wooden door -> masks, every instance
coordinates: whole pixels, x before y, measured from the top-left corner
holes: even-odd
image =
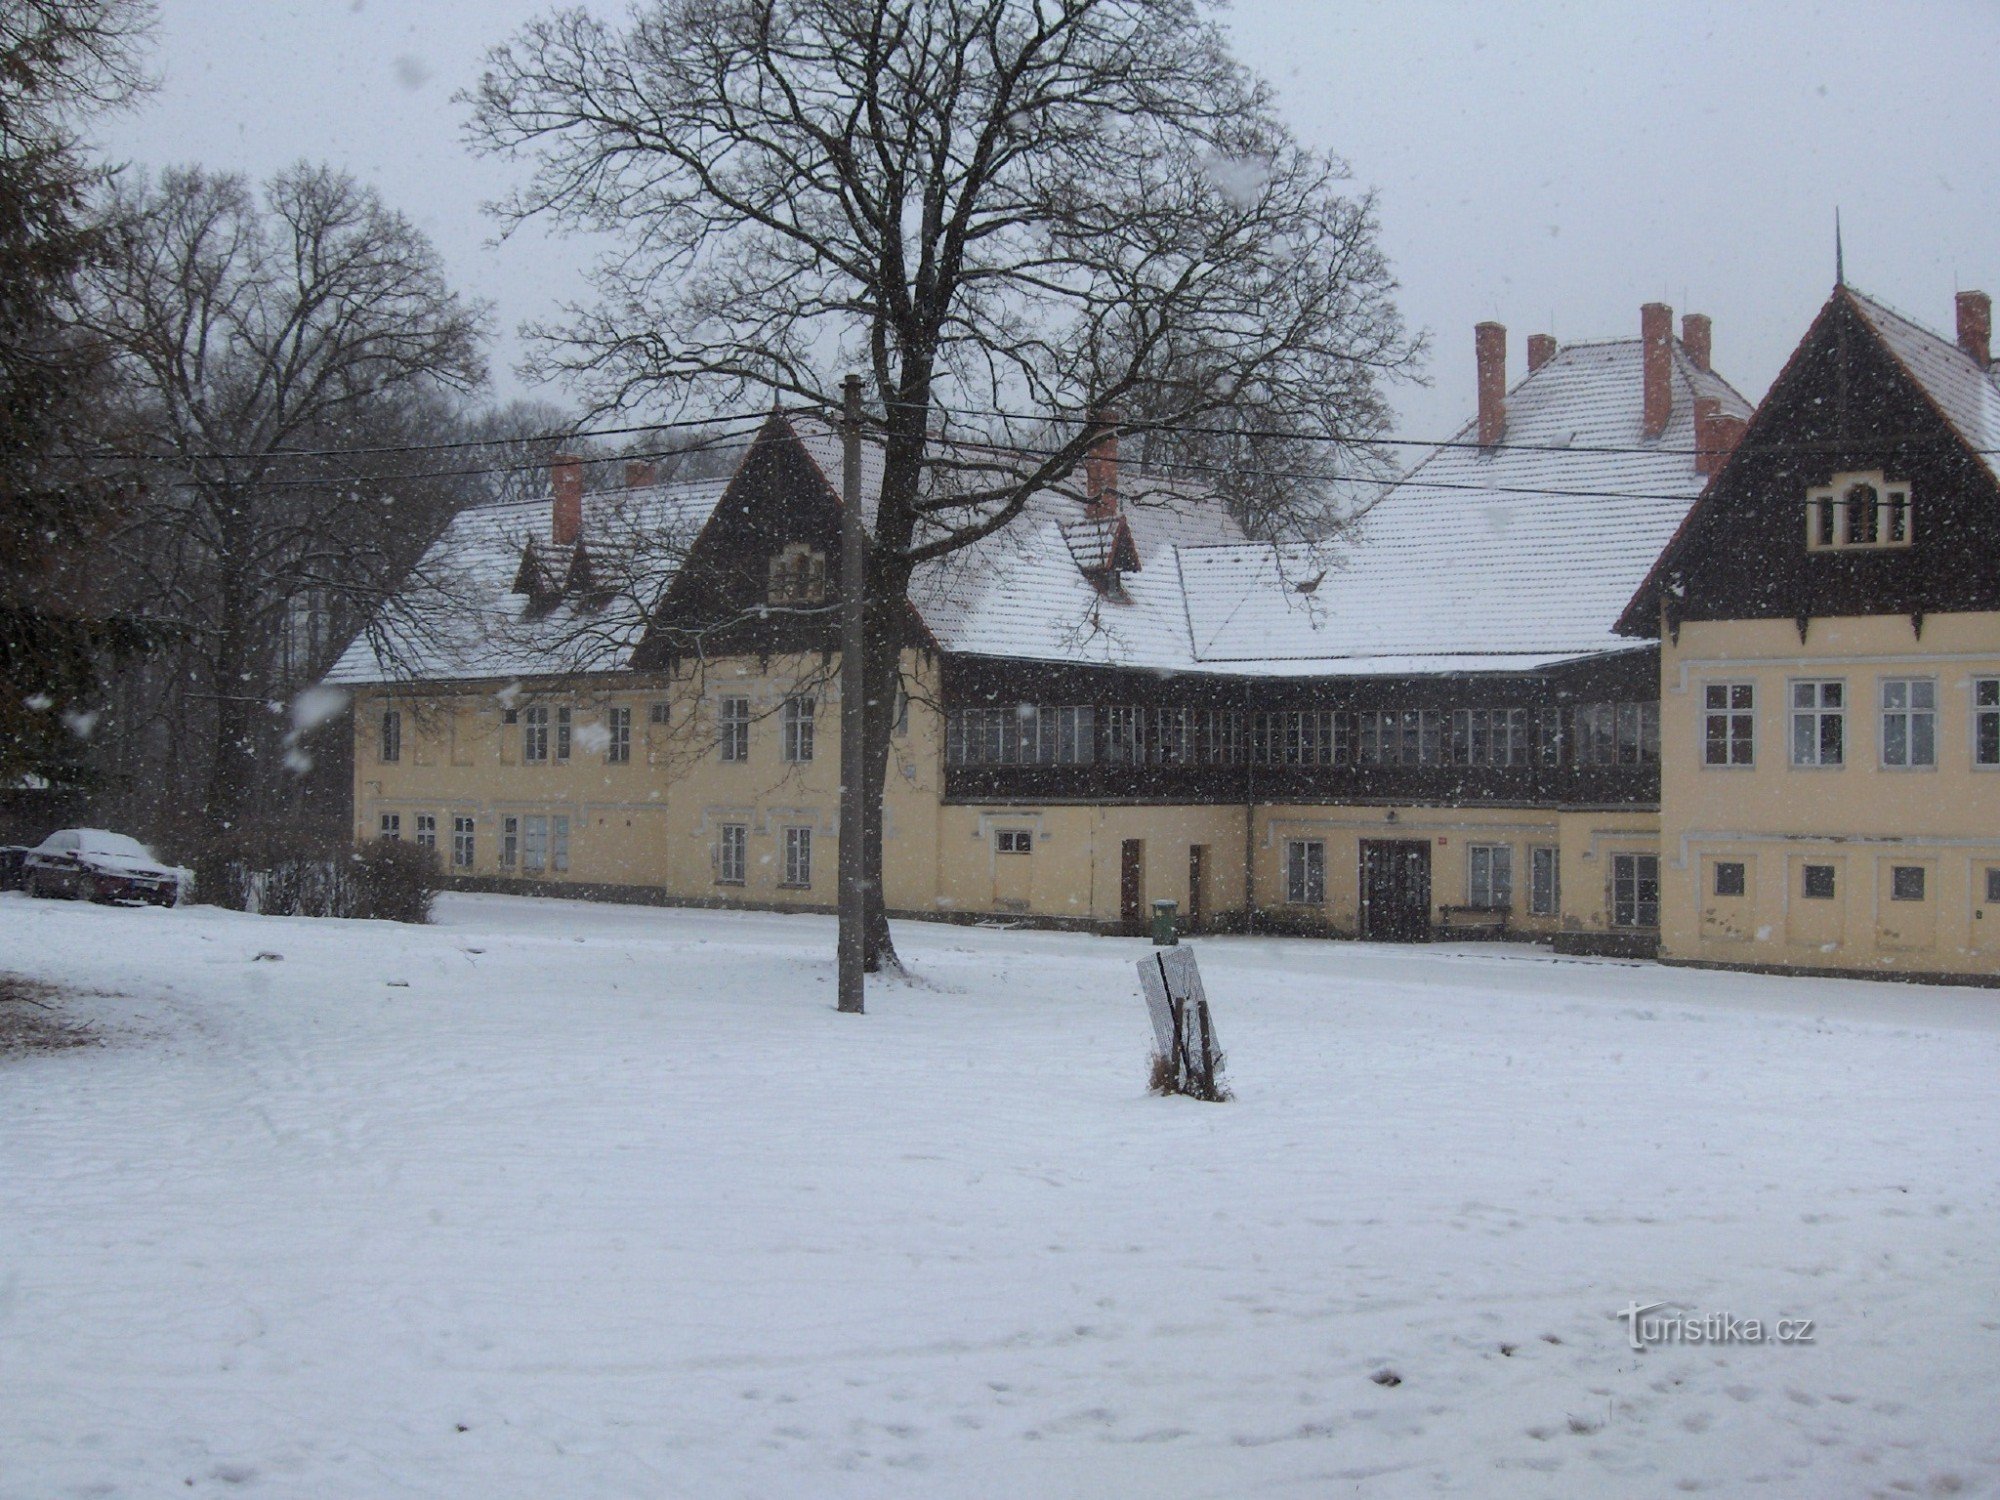
[[[1206,847],[1201,845],[1192,845],[1189,849],[1189,892],[1184,928],[1191,933],[1200,931],[1206,905],[1205,895]]]
[[[1375,941],[1427,942],[1430,935],[1430,844],[1422,840],[1363,840],[1361,848],[1362,935]]]
[[[1120,918],[1126,932],[1142,936],[1146,930],[1146,914],[1144,906],[1144,840],[1126,839],[1121,846],[1120,879]]]

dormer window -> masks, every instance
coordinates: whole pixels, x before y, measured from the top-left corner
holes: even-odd
[[[826,554],[803,543],[792,543],[770,560],[768,599],[772,605],[818,604],[825,600],[827,589]]]
[[[1808,490],[1806,513],[1808,548],[1816,551],[1907,546],[1912,540],[1913,519],[1909,484],[1887,481],[1881,471],[1836,475],[1829,484]]]

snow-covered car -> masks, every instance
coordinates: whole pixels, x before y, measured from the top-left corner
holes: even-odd
[[[139,901],[166,906],[174,905],[193,883],[192,871],[160,862],[144,845],[126,835],[99,829],[69,829],[55,832],[25,855],[25,886],[30,896],[47,897],[63,896],[102,901]]]
[[[25,857],[28,851],[27,846],[9,845],[0,845],[0,890],[21,889],[24,883],[25,875]]]

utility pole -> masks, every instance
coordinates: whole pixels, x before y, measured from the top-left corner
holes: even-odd
[[[838,1011],[859,1014],[864,1011],[865,870],[863,796],[866,771],[865,634],[866,558],[860,482],[862,394],[861,376],[849,373],[844,382],[841,587],[841,772],[838,913]]]

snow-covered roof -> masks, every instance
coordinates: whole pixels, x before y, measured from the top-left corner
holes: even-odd
[[[540,609],[519,589],[525,554],[537,560],[544,576],[560,587],[574,560],[574,549],[554,544],[551,505],[547,500],[483,504],[461,511],[425,556],[387,611],[348,648],[324,680],[333,684],[354,685],[404,680],[439,681],[525,677],[622,669],[628,664],[651,609],[677,572],[688,547],[714,509],[729,481],[715,478],[593,493],[584,497],[581,542],[595,585],[590,595],[566,594]]]
[[[1672,346],[1672,418],[1659,438],[1643,436],[1643,344],[1636,339],[1570,345],[1514,386],[1507,396],[1507,428],[1499,447],[1480,449],[1474,422],[1419,460],[1344,537],[1332,543],[1280,547],[1245,540],[1217,503],[1187,505],[1187,494],[1163,495],[1175,509],[1126,506],[1143,564],[1119,601],[1098,598],[1073,561],[1075,503],[1030,517],[986,544],[963,569],[928,578],[919,605],[943,647],[966,654],[1123,665],[1166,671],[1269,675],[1356,675],[1528,670],[1595,653],[1632,649],[1612,632],[1619,613],[1706,483],[1694,464],[1693,400],[1713,396],[1725,415],[1747,416],[1750,406],[1734,389]]]
[[[1880,302],[1848,286],[1841,290],[1915,382],[1919,384],[1970,448],[1978,451],[1990,471],[2000,478],[2000,368],[1984,368],[1955,343],[1941,337]]]

